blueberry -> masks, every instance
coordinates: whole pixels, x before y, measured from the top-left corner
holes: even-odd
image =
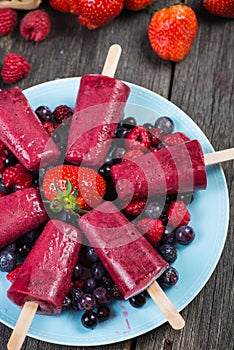
[[[123,297],[116,284],[114,284],[110,289],[111,296],[116,300],[122,300],[123,298]]]
[[[110,289],[113,285],[114,284],[113,281],[110,276],[106,275],[104,275],[101,280],[101,284],[105,287]]]
[[[100,263],[96,263],[92,265],[91,269],[91,273],[94,279],[99,280],[101,280],[104,274],[105,274],[105,270],[104,266]]]
[[[135,118],[131,116],[129,117],[128,117],[122,120],[121,125],[130,130],[134,128],[137,124],[137,122]]]
[[[33,171],[35,172],[31,172],[32,178],[32,185],[34,188],[39,187],[39,171]]]
[[[158,118],[155,122],[155,127],[160,129],[162,130],[164,134],[171,134],[174,130],[174,123],[171,118],[165,116]]]
[[[4,250],[10,251],[11,252],[15,252],[16,250],[16,243],[14,242],[10,244],[6,246],[5,246]]]
[[[74,310],[76,311],[80,310],[79,303],[80,296],[81,297],[84,293],[80,288],[74,287],[73,287],[68,296],[71,300],[71,305],[73,309]]]
[[[84,327],[89,328],[94,328],[97,324],[97,314],[93,311],[87,311],[82,315],[81,320],[81,322]]]
[[[41,122],[51,122],[53,121],[51,109],[50,111],[49,107],[45,106],[39,106],[35,111],[36,115],[37,115]]]
[[[0,179],[0,193],[3,194],[7,195],[11,193],[11,189],[5,187],[4,183],[2,179]]]
[[[79,308],[85,310],[93,310],[95,308],[96,304],[96,300],[93,294],[85,293],[81,295],[78,302],[79,304]]]
[[[130,304],[134,307],[137,308],[142,307],[146,302],[146,296],[144,292],[143,292],[141,293],[140,293],[130,298],[129,299]]]
[[[0,271],[5,272],[9,272],[13,270],[15,268],[16,264],[16,255],[14,252],[6,250],[2,250],[1,252],[0,250]]]
[[[115,134],[116,138],[121,138],[121,139],[126,137],[126,136],[129,132],[130,130],[128,128],[124,127],[119,127],[118,129],[117,127]]]
[[[170,244],[174,243],[175,239],[175,232],[170,226],[166,226],[160,241],[160,243],[166,243]]]
[[[97,287],[93,292],[93,296],[94,295],[96,299],[99,304],[104,304],[109,303],[111,298],[110,294],[107,290],[106,288],[99,286],[101,287]]]
[[[175,238],[176,242],[183,245],[187,245],[191,243],[194,239],[195,238],[195,234],[193,228],[189,226],[186,225],[178,227],[175,231]]]
[[[154,129],[154,126],[150,123],[144,123],[143,126],[144,128],[150,131],[153,127]]]
[[[113,166],[113,161],[107,161],[109,162],[105,162],[101,167],[98,172],[99,172],[100,175],[104,178],[109,177],[111,168],[112,164]]]
[[[171,266],[165,270],[161,276],[157,280],[161,287],[168,287],[172,286],[176,284],[179,278],[179,276],[178,271],[173,267]]]
[[[98,257],[97,253],[96,252],[92,246],[87,246],[85,250],[85,252],[87,260],[93,263],[97,262],[99,258]]]
[[[79,263],[76,263],[75,267],[73,271],[72,280],[74,282],[78,280],[82,277],[84,270],[83,266]]]
[[[100,305],[98,309],[97,310],[97,317],[99,321],[103,321],[107,320],[110,316],[110,308],[108,306],[104,305]]]
[[[89,277],[85,279],[83,283],[83,290],[87,293],[92,293],[96,287],[97,285],[97,284],[96,280],[92,277]]]
[[[151,202],[148,204],[147,205],[145,209],[145,216],[149,218],[155,219],[159,219],[160,215],[161,216],[163,209],[162,205],[159,203],[155,201],[156,202]]]
[[[27,245],[25,244],[21,246],[17,249],[17,253],[23,258],[27,257],[27,256],[29,253],[31,249],[32,248]]]
[[[188,205],[192,203],[194,199],[194,194],[192,193],[180,193],[177,198],[179,201],[183,201],[186,205]]]
[[[176,260],[177,256],[177,251],[175,247],[169,244],[164,244],[160,246],[159,246],[158,250],[160,254],[167,262],[172,263]]]
[[[16,165],[18,163],[18,159],[11,153],[10,153],[8,154],[7,154],[5,159],[4,161],[4,165],[5,167],[12,166]]]
[[[71,305],[71,299],[67,296],[66,296],[63,303],[62,310],[62,311],[66,311],[70,309]]]

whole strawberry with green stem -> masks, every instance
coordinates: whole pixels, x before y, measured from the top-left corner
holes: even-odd
[[[92,208],[97,206],[101,202],[106,190],[106,182],[95,170],[88,168],[69,165],[62,165],[49,169],[45,174],[42,185],[44,196],[50,204],[50,209],[55,212],[59,212],[63,210],[72,211],[76,213],[81,214]]]
[[[155,13],[151,20],[148,30],[148,36],[152,48],[162,59],[169,60],[176,62],[181,61],[190,51],[198,30],[198,24],[195,12],[188,6],[183,4],[177,4],[170,7],[162,9]]]
[[[230,18],[234,18],[234,0],[203,0],[203,4],[206,9],[211,13],[216,15],[219,16]]]
[[[85,26],[90,29],[96,29],[107,24],[108,23],[117,16],[119,15],[123,8],[124,0],[79,0],[77,3],[78,18],[81,24]]]

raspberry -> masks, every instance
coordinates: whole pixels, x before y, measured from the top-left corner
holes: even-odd
[[[5,35],[10,33],[13,29],[17,21],[17,12],[14,10],[10,8],[2,8],[4,9],[0,9],[0,35]]]
[[[59,124],[55,124],[51,122],[45,122],[44,121],[43,126],[48,134],[51,136],[56,128],[57,128]]]
[[[27,40],[31,40],[37,42],[39,42],[45,39],[45,37],[49,34],[50,30],[50,20],[49,16],[45,11],[41,10],[34,10],[36,11],[32,11],[28,12],[22,20],[20,26],[20,34]]]
[[[146,200],[144,199],[138,199],[140,200],[135,200],[129,203],[124,209],[124,210],[126,214],[134,216],[138,216],[143,210],[146,204]]]
[[[57,123],[61,123],[65,120],[70,118],[72,116],[73,112],[71,108],[66,105],[59,105],[61,106],[57,106],[53,112],[53,114],[54,118]]]
[[[150,132],[143,127],[141,126],[136,126],[127,134],[125,140],[126,146],[130,149],[137,149],[144,150],[149,148],[151,144],[151,137]]]
[[[163,143],[167,145],[168,146],[173,146],[178,144],[183,143],[190,140],[186,135],[180,132],[176,132],[176,133],[165,135],[165,137],[163,139]]]
[[[18,54],[12,53],[8,53],[5,57],[4,62],[3,60],[3,65],[1,74],[4,81],[9,84],[15,83],[17,81],[27,76],[31,68],[31,67],[27,59],[22,56]]]
[[[175,202],[171,202],[167,214],[168,218],[168,222],[169,226],[174,227],[182,226],[183,225],[187,225],[190,221],[191,217],[190,216],[189,210],[188,212],[186,205],[181,201],[177,201]]]
[[[20,164],[19,163],[14,166],[7,167],[4,171],[2,177],[3,182],[5,187],[9,188],[13,187],[14,189],[19,190],[30,187],[32,183],[32,177],[29,171]]]
[[[15,268],[13,268],[15,269],[7,273],[6,278],[12,283],[13,283],[19,272],[22,266],[22,264],[17,265]]]
[[[151,144],[153,147],[157,147],[160,142],[161,144],[163,131],[159,128],[152,128],[151,130],[150,128],[151,140]]]
[[[144,233],[144,237],[153,245],[159,242],[161,238],[164,231],[164,227],[162,221],[149,218],[145,218],[138,221],[137,226],[138,229],[143,235]]]

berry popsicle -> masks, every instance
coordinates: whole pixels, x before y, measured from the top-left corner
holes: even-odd
[[[135,199],[140,198],[145,198],[156,195],[175,194],[182,192],[190,192],[197,190],[206,189],[207,183],[206,171],[203,152],[200,144],[197,140],[193,140],[170,147],[162,149],[156,152],[149,152],[133,161],[115,165],[111,167],[111,173],[112,179],[115,185],[120,199],[125,200],[131,198]]]
[[[127,299],[136,294],[146,289],[152,297],[173,327],[180,330],[184,325],[184,321],[180,315],[155,281],[168,266],[168,264],[156,251],[150,244],[127,219],[112,202],[105,202],[80,218],[79,224],[87,238],[96,251],[100,259],[108,272],[118,287],[124,298]]]
[[[43,166],[48,165],[50,161],[53,162],[59,157],[60,152],[43,127],[42,124],[30,106],[26,98],[19,88],[17,87],[8,90],[0,91],[0,139],[11,151],[26,168],[31,171],[38,170],[42,159],[43,163]]]
[[[71,285],[71,280],[74,268],[77,261],[80,248],[81,238],[80,231],[76,228],[66,223],[56,220],[51,220],[46,225],[33,248],[30,252],[18,274],[7,293],[10,300],[19,306],[23,306],[25,302],[32,301],[38,303],[37,313],[45,315],[56,315],[61,312],[65,296],[68,292]]]
[[[66,156],[66,160],[77,165],[83,165],[96,166],[100,167],[103,163],[113,138],[118,123],[123,114],[124,108],[130,92],[130,88],[122,82],[113,78],[118,61],[121,51],[120,45],[112,45],[110,49],[101,75],[87,75],[81,78],[79,90],[68,139],[68,144]]]
[[[1,218],[0,233],[0,248],[14,241],[23,235],[32,230],[36,228],[48,220],[47,214],[41,199],[40,193],[37,189],[33,188],[29,188],[20,190],[7,196],[0,198],[0,214]]]

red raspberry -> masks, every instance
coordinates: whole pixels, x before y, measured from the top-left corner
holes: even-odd
[[[176,132],[176,133],[165,135],[165,137],[163,139],[163,143],[167,145],[168,146],[172,146],[183,143],[190,140],[186,135],[180,132]]]
[[[145,218],[140,220],[137,222],[137,227],[139,231],[143,234],[144,234],[144,237],[153,245],[159,242],[161,238],[164,231],[164,227],[162,221],[149,218]]]
[[[126,146],[130,149],[137,149],[144,150],[149,148],[151,144],[151,137],[150,132],[143,127],[141,126],[136,126],[126,135],[125,142]]]
[[[187,225],[190,221],[191,217],[189,212],[184,202],[180,201],[174,201],[176,202],[171,202],[167,213],[168,219],[168,225],[172,227],[176,227],[184,225]]]
[[[5,57],[4,61],[3,62],[2,72],[1,73],[2,77],[6,83],[11,84],[27,76],[31,68],[31,67],[27,59],[22,56],[18,54],[12,53],[8,53]]]
[[[17,12],[14,10],[10,8],[4,8],[0,9],[0,35],[5,35],[10,33],[13,29],[17,21]]]
[[[143,210],[146,204],[146,200],[144,199],[138,199],[140,200],[135,200],[129,203],[124,209],[124,210],[126,214],[134,216],[138,216]]]
[[[122,162],[126,162],[137,159],[139,157],[145,154],[141,151],[142,150],[134,149],[132,150],[127,151],[122,159]]]
[[[59,105],[61,106],[57,106],[53,112],[54,119],[55,119],[57,123],[61,123],[65,120],[69,119],[73,114],[73,112],[71,108],[66,105]]]
[[[56,128],[60,125],[59,124],[55,124],[51,122],[45,122],[44,121],[43,126],[47,133],[51,136]]]
[[[29,171],[25,168],[19,163],[14,166],[7,167],[4,171],[2,177],[3,182],[5,187],[8,188],[14,187],[14,189],[19,190],[30,187],[32,183],[32,177]]]
[[[49,34],[50,30],[50,20],[49,16],[45,11],[41,10],[34,10],[36,11],[32,11],[28,12],[22,20],[20,26],[20,34],[27,40],[31,40],[37,42],[39,42],[45,39],[45,37]]]
[[[7,273],[6,278],[12,283],[13,283],[17,276],[22,266],[22,264],[17,265],[15,268],[13,268],[15,269]]]
[[[151,130],[150,128],[151,140],[151,144],[153,147],[157,147],[158,144],[162,142],[162,138],[163,132],[160,128],[152,128]]]

